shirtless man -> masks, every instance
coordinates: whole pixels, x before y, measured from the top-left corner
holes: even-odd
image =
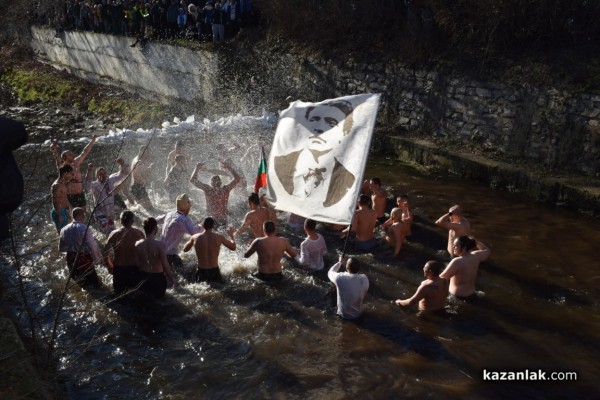
[[[248,198],[248,205],[251,210],[245,216],[240,228],[234,234],[236,238],[248,231],[250,232],[250,238],[253,239],[263,236],[263,231],[262,229],[264,221],[271,220],[270,215],[271,214],[267,208],[261,206],[258,194],[252,193]]]
[[[404,230],[404,236],[410,236],[411,232],[411,228],[413,220],[412,212],[410,210],[408,200],[408,195],[404,194],[396,196],[396,202],[397,206],[401,211],[401,220],[403,224]],[[390,212],[390,218],[381,225],[384,230],[385,230],[394,223]]]
[[[385,214],[385,210],[387,205],[387,196],[386,192],[382,189],[381,184],[381,179],[375,177],[370,180],[371,197],[372,207],[376,214],[378,224],[383,224],[387,219]]]
[[[57,168],[59,168],[63,165],[68,165],[72,167],[74,176],[68,184],[68,199],[72,207],[85,207],[86,201],[83,184],[83,179],[81,173],[81,166],[96,141],[97,136],[93,134],[91,141],[84,148],[81,154],[76,157],[73,154],[70,150],[66,150],[59,154],[57,142],[53,141],[51,145],[51,149],[54,156]]]
[[[122,227],[112,232],[109,236],[105,247],[104,254],[106,264],[113,275],[113,289],[116,294],[120,294],[129,289],[134,289],[140,282],[135,249],[135,243],[144,239],[144,233],[140,230],[133,227],[134,219],[134,213],[128,210],[124,210],[120,216],[120,222]],[[112,259],[111,252],[113,253]]]
[[[69,223],[69,217],[71,206],[68,199],[68,182],[74,177],[73,169],[70,165],[66,164],[59,168],[59,176],[55,182],[51,185],[51,195],[53,208],[51,211],[51,217],[55,225],[58,232]]]
[[[468,235],[470,231],[470,224],[468,220],[462,216],[462,211],[459,205],[454,205],[449,210],[449,212],[440,217],[435,223],[439,226],[448,229],[448,238],[447,251],[452,257],[453,253],[453,246],[455,238]]]
[[[123,158],[120,157],[116,159],[116,162],[119,166],[119,171],[114,173],[109,176],[109,180],[114,179],[114,189],[113,193],[114,199],[114,204],[124,210],[128,209],[125,203],[126,198],[130,205],[134,205],[135,201],[130,192],[128,183],[130,179],[129,174],[130,170],[128,165]]]
[[[138,268],[140,269],[140,275],[142,283],[140,289],[145,292],[156,298],[164,297],[167,286],[166,276],[168,276],[174,287],[177,286],[178,282],[167,260],[164,244],[160,241],[155,239],[158,228],[157,221],[151,217],[143,220],[143,226],[146,238],[135,242],[135,251]]]
[[[444,268],[444,264],[438,261],[427,261],[423,269],[423,272],[426,279],[422,282],[412,297],[402,300],[399,299],[394,302],[399,306],[406,307],[411,306],[418,302],[418,309],[421,311],[443,311],[445,306],[447,295],[448,297],[448,281],[439,277],[441,272]]]
[[[149,146],[140,146],[138,154],[132,161],[131,170],[132,170],[131,175],[132,179],[131,192],[137,202],[143,206],[148,212],[154,212],[155,208],[152,204],[146,189],[146,186],[149,182],[151,169],[153,164],[148,161],[150,158],[151,152]]]
[[[244,254],[245,259],[251,256],[256,252],[258,256],[258,273],[254,276],[265,281],[277,281],[282,280],[282,273],[281,258],[286,254],[293,259],[297,256],[297,252],[289,243],[287,239],[276,236],[275,231],[275,223],[272,221],[265,221],[263,225],[263,230],[265,237],[255,239]]]
[[[351,225],[342,231],[341,236],[344,237],[350,233],[356,233],[356,239],[353,243],[358,250],[367,252],[373,250],[378,245],[378,241],[374,237],[374,230],[377,223],[377,213],[368,206],[369,201],[369,197],[363,194],[359,196],[358,206],[358,210],[355,211]]]
[[[265,208],[268,210],[269,214],[269,220],[275,221],[277,220],[276,211],[269,204],[266,199],[266,194],[262,194],[261,196],[260,194],[260,206]]]
[[[239,174],[234,169],[229,161],[221,161],[222,166],[233,176],[233,180],[225,186],[221,186],[221,178],[217,175],[213,176],[211,180],[211,186],[200,181],[197,177],[198,172],[204,168],[204,163],[198,163],[195,168],[190,178],[190,182],[200,189],[204,191],[206,203],[206,211],[207,215],[211,215],[217,224],[223,226],[227,224],[227,215],[229,196],[232,189],[240,182],[241,178]]]
[[[185,245],[182,251],[187,252],[193,247],[196,253],[198,261],[198,268],[196,278],[196,282],[217,282],[224,283],[218,265],[219,253],[222,245],[233,251],[236,251],[236,244],[233,240],[234,227],[227,227],[227,233],[231,240],[218,233],[212,231],[215,223],[212,217],[206,217],[202,224],[205,232],[193,235]]]
[[[169,170],[166,177],[163,181],[163,183],[170,200],[175,202],[176,196],[180,193],[187,193],[189,184],[188,177],[189,172],[187,168],[185,156],[180,154],[175,157],[173,165]]]
[[[397,257],[400,253],[405,237],[405,228],[404,224],[402,220],[402,210],[399,208],[393,208],[391,214],[391,218],[392,224],[387,228],[385,240],[388,245],[394,248],[393,256]]]
[[[165,179],[168,177],[171,170],[176,164],[176,157],[181,155],[182,159],[181,162],[184,166],[187,163],[188,157],[184,150],[184,146],[183,141],[177,140],[175,144],[174,149],[168,154],[166,162],[166,170]]]
[[[486,245],[467,236],[460,236],[453,241],[453,258],[444,271],[440,274],[440,278],[446,279],[450,279],[450,283],[449,292],[457,298],[466,301],[473,301],[477,299],[475,291],[475,282],[477,275],[479,264],[490,256],[491,251]]]

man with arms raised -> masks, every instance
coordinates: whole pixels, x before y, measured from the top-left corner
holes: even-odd
[[[337,291],[337,315],[345,319],[355,319],[361,316],[363,312],[363,302],[369,287],[369,281],[366,275],[359,273],[359,263],[357,259],[351,258],[348,259],[345,266],[346,272],[338,272],[341,266],[344,258],[340,255],[339,262],[333,265],[328,272],[328,276],[331,282],[335,284]]]
[[[194,246],[198,261],[198,270],[196,276],[196,281],[201,282],[217,282],[224,283],[219,268],[218,261],[220,250],[222,245],[233,251],[236,249],[236,244],[233,240],[233,227],[227,227],[227,233],[232,240],[227,239],[222,235],[213,231],[215,221],[210,217],[206,217],[203,222],[204,233],[194,234],[185,245],[182,251],[187,252]]]
[[[350,233],[356,233],[356,239],[353,243],[358,250],[368,252],[374,249],[378,244],[377,240],[374,237],[374,230],[377,223],[377,213],[369,207],[369,197],[366,195],[360,195],[358,203],[358,210],[355,211],[351,226],[342,231],[342,237]]]
[[[466,301],[473,301],[477,299],[475,291],[475,282],[477,275],[479,264],[490,256],[491,251],[486,245],[467,236],[460,236],[454,240],[453,247],[453,258],[444,271],[440,274],[440,278],[446,279],[450,279],[449,292],[457,298]]]
[[[177,210],[157,218],[158,223],[163,224],[161,239],[165,247],[168,261],[175,270],[183,268],[183,262],[179,256],[179,244],[181,240],[186,233],[192,235],[200,233],[204,231],[202,227],[194,224],[188,216],[191,209],[192,204],[187,194],[182,194],[177,197],[176,202]]]
[[[447,250],[450,255],[453,256],[453,246],[455,238],[468,235],[470,231],[470,224],[468,220],[462,216],[462,211],[459,205],[454,205],[449,210],[449,212],[440,217],[435,223],[439,226],[446,228],[448,231],[448,239]]]
[[[85,207],[86,201],[83,184],[83,180],[80,169],[83,162],[91,150],[96,140],[96,135],[93,135],[91,141],[84,148],[81,154],[76,157],[73,154],[70,150],[66,150],[59,154],[57,142],[53,141],[51,145],[51,149],[55,159],[57,168],[59,168],[63,165],[68,165],[72,167],[73,171],[73,177],[68,184],[68,199],[72,207]]]
[[[401,307],[408,307],[418,302],[418,307],[420,311],[440,311],[444,310],[445,305],[448,294],[448,281],[439,277],[440,274],[444,268],[444,264],[438,261],[431,260],[427,262],[423,268],[423,272],[426,279],[422,281],[419,287],[413,296],[407,299],[401,300],[399,299],[394,302]]]
[[[140,276],[142,284],[140,289],[145,292],[156,298],[160,298],[165,295],[167,286],[166,275],[175,287],[178,282],[167,260],[164,244],[160,241],[155,239],[158,228],[157,221],[151,217],[143,220],[143,226],[146,238],[138,241],[135,245],[135,251],[137,263],[140,270]]]
[[[113,289],[116,294],[120,294],[129,289],[135,288],[139,283],[139,273],[135,251],[135,243],[140,240],[144,239],[144,233],[140,230],[133,227],[134,219],[134,213],[128,210],[124,210],[120,216],[120,222],[122,227],[114,231],[109,235],[107,243],[105,247],[105,262],[113,276]],[[114,254],[111,260],[111,252]]]
[[[233,176],[233,180],[225,186],[221,186],[221,179],[217,174],[211,178],[211,186],[200,181],[197,177],[198,172],[204,168],[204,163],[198,163],[191,176],[190,182],[200,189],[204,191],[206,202],[206,213],[212,216],[217,224],[225,226],[227,223],[227,215],[229,196],[232,189],[240,182],[241,178],[239,174],[234,169],[229,161],[221,161],[222,166]]]
[[[69,165],[64,165],[59,168],[59,176],[55,182],[51,185],[51,196],[53,208],[51,211],[51,217],[55,225],[58,232],[69,223],[69,215],[71,206],[68,199],[68,183],[73,177],[73,168]]]
[[[93,209],[94,209],[93,215],[102,232],[106,234],[114,229],[114,205],[115,201],[114,190],[115,186],[125,178],[127,174],[123,168],[125,163],[121,160],[119,173],[108,176],[106,169],[102,167],[97,168],[95,175],[97,179],[91,183],[90,188],[94,201]],[[88,179],[91,179],[92,171],[94,167],[93,162],[88,165]]]
[[[258,238],[254,240],[248,249],[244,254],[245,259],[257,252],[258,257],[258,273],[254,276],[266,281],[278,281],[282,279],[282,272],[281,259],[286,253],[289,257],[296,258],[297,252],[289,243],[287,239],[276,236],[275,231],[275,223],[272,221],[265,221],[263,225],[263,230],[265,237]]]
[[[138,154],[132,161],[131,170],[132,183],[131,188],[131,192],[137,202],[143,206],[148,212],[154,212],[155,210],[148,195],[146,187],[149,183],[151,169],[153,164],[149,162],[151,153],[149,146],[140,146]]]
[[[240,228],[235,233],[236,238],[248,231],[252,240],[262,236],[263,234],[262,228],[265,221],[270,220],[270,213],[268,209],[260,205],[260,199],[257,193],[252,193],[248,198],[248,205],[251,210],[245,216]]]

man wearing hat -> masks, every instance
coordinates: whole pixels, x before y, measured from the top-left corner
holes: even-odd
[[[161,240],[164,244],[166,249],[167,259],[174,271],[183,267],[183,262],[178,255],[179,251],[179,244],[185,233],[192,235],[204,232],[204,228],[198,225],[194,225],[193,221],[188,217],[191,207],[191,202],[187,194],[182,194],[177,197],[176,202],[177,210],[168,213],[157,218],[158,223],[163,225],[161,236]]]

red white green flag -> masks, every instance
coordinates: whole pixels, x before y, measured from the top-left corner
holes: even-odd
[[[258,193],[260,188],[267,186],[267,164],[263,146],[261,148],[261,157],[258,169],[254,187],[254,193]]]

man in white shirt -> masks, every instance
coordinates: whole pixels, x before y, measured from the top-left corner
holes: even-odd
[[[114,205],[115,201],[114,194],[114,187],[124,180],[127,174],[123,169],[124,161],[120,165],[120,169],[119,173],[108,176],[106,169],[102,167],[97,168],[95,175],[97,180],[91,182],[90,189],[94,200],[93,209],[93,214],[101,232],[108,234],[115,228],[114,221]],[[95,167],[91,162],[88,166],[88,176],[91,176],[91,170]]]
[[[100,287],[100,281],[93,265],[102,261],[98,246],[93,236],[91,227],[88,227],[86,223],[86,214],[83,208],[75,207],[72,212],[72,217],[73,221],[62,228],[60,232],[59,251],[67,253],[66,259],[71,278],[76,280],[83,285],[90,285],[96,287]]]
[[[355,319],[361,316],[364,309],[363,305],[363,301],[369,286],[369,282],[367,276],[363,274],[359,274],[359,261],[353,258],[349,258],[346,263],[346,272],[338,272],[342,264],[343,258],[340,256],[339,262],[332,266],[328,273],[329,279],[336,285],[337,293],[337,315],[345,319]]]
[[[327,252],[327,247],[323,236],[316,232],[316,221],[307,218],[304,223],[304,229],[308,237],[300,244],[300,256],[296,258],[300,267],[300,268],[312,271],[322,270],[324,267],[324,262],[323,257]]]
[[[192,235],[204,232],[204,228],[194,224],[188,216],[191,208],[191,202],[187,194],[182,194],[177,197],[176,202],[177,210],[168,213],[158,218],[157,222],[163,225],[161,236],[161,240],[165,245],[168,262],[175,271],[183,267],[183,262],[178,255],[179,251],[179,244],[185,233]]]

